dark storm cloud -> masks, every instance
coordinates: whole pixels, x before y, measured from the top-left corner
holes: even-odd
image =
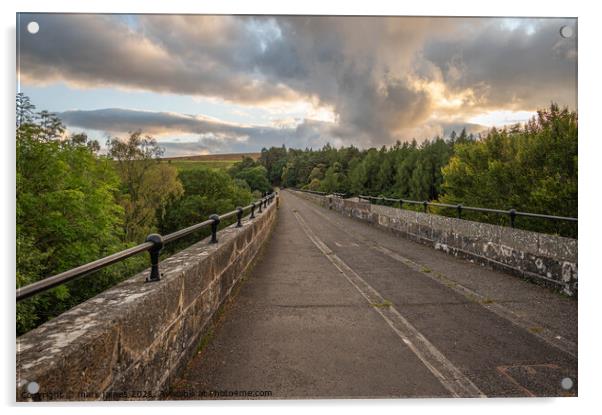
[[[20,64],[21,74],[25,81],[36,81],[49,82],[61,80],[83,86],[92,87],[112,85],[127,88],[191,95],[222,97],[230,100],[252,103],[275,99],[291,99],[295,94],[286,86],[264,80],[234,65],[236,59],[223,59],[238,52],[234,47],[253,52],[253,32],[244,30],[229,17],[222,17],[212,26],[215,17],[196,17],[195,27],[211,27],[207,30],[195,32],[181,31],[181,27],[189,27],[178,20],[173,21],[175,25],[163,27],[165,42],[159,42],[153,34],[153,26],[145,23],[150,20],[155,26],[164,24],[163,18],[176,19],[171,16],[142,16],[139,27],[135,29],[118,17],[107,15],[28,14],[20,16],[23,22],[20,26]],[[40,24],[40,31],[35,35],[27,34],[26,25],[32,19]],[[233,37],[239,41],[229,45],[220,43],[221,36]],[[175,31],[174,36],[180,37],[180,46],[168,36]],[[216,46],[223,46],[220,52]]]
[[[158,135],[161,146],[165,147],[167,156],[193,154],[201,152],[219,153],[256,151],[263,147],[280,146],[284,144],[288,146],[318,148],[329,142],[332,144],[336,143],[336,137],[331,133],[332,124],[323,122],[306,120],[295,127],[283,128],[229,124],[187,115],[159,112],[140,111],[124,109],[105,109],[86,111],[68,111],[57,114],[67,126],[87,130],[94,130],[122,137],[129,132],[140,130],[145,134]],[[198,142],[183,142],[160,138],[160,134],[167,134],[171,137],[181,134],[198,136]]]
[[[267,101],[311,100],[321,105],[333,107],[338,122],[328,129],[328,140],[336,138],[346,143],[359,142],[366,146],[390,143],[397,139],[410,139],[425,125],[462,122],[477,112],[498,109],[532,110],[555,102],[576,107],[576,39],[562,39],[558,31],[562,24],[576,25],[576,20],[551,19],[547,20],[365,17],[262,17],[145,15],[130,18],[86,15],[26,15],[23,19],[35,18],[40,24],[40,36],[31,36],[21,30],[21,75],[26,82],[50,82],[60,80],[83,87],[106,85],[188,95],[209,96],[244,104],[260,104]],[[211,130],[223,128],[193,120],[178,119],[163,123],[164,127]],[[121,113],[122,117],[132,116],[129,125],[145,122],[139,113]],[[284,140],[289,139],[288,130],[273,129]],[[258,137],[229,127],[228,132]],[[445,106],[443,101],[454,102],[462,103]]]
[[[373,17],[285,17],[277,20],[281,35],[273,39],[267,46],[265,53],[257,57],[257,67],[274,79],[308,95],[317,97],[321,103],[332,105],[339,117],[339,126],[336,131],[342,138],[355,137],[368,144],[390,143],[402,129],[418,125],[427,118],[432,104],[428,96],[422,91],[415,91],[409,84],[404,72],[411,63],[416,49],[424,40],[427,34],[436,36],[449,26],[444,22],[439,25],[428,19],[408,19]]]

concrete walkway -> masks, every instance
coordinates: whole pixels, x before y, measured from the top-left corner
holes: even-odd
[[[278,218],[271,239],[235,299],[228,307],[212,338],[172,386],[172,399],[229,398],[306,398],[545,396],[577,395],[577,303],[536,285],[462,261],[317,206],[284,190]],[[574,383],[568,391],[561,386],[569,384],[567,377]]]

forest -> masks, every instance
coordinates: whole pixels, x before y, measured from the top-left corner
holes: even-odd
[[[163,151],[155,139],[136,131],[125,137],[112,137],[106,142],[107,153],[101,154],[101,144],[82,133],[65,136],[66,128],[58,117],[47,111],[38,111],[26,96],[19,94],[17,98],[16,131],[16,284],[20,287],[95,260],[143,242],[147,235],[155,232],[166,234],[205,220],[213,213],[224,213],[249,204],[271,189],[265,168],[251,160],[235,164],[228,170],[200,166],[180,171],[169,163],[161,162]],[[149,266],[147,255],[138,255],[97,272],[92,276],[73,281],[17,303],[16,328],[18,336]],[[200,231],[163,249],[162,256],[168,256],[208,235],[208,229]]]
[[[68,135],[62,121],[53,113],[37,110],[27,96],[18,93],[16,121],[16,281],[20,287],[141,243],[149,233],[166,234],[207,219],[210,214],[227,212],[249,203],[274,187],[303,189],[432,201],[469,206],[519,210],[528,212],[577,217],[577,113],[552,104],[527,123],[502,129],[492,129],[482,136],[467,134],[465,130],[446,139],[439,137],[421,142],[398,142],[389,147],[361,149],[352,146],[337,148],[327,145],[320,149],[264,148],[258,160],[248,157],[226,169],[197,166],[181,169],[162,161],[163,151],[156,139],[136,130],[124,137],[111,137],[102,152],[99,142],[82,133]],[[148,256],[139,255],[104,269],[89,277],[73,281],[18,303],[16,329],[20,335],[117,283],[148,267]],[[526,229],[577,237],[577,225],[521,218],[516,225]],[[208,235],[205,230],[166,247],[161,255],[168,256]],[[507,220],[494,215],[466,214],[466,218],[505,225]],[[432,213],[455,215],[454,211],[433,208]]]
[[[318,150],[309,149],[301,150],[274,147],[262,150],[259,160],[268,172],[269,179],[276,186],[358,195],[381,196],[419,201],[428,201],[504,210],[515,209],[519,211],[577,218],[578,121],[576,112],[552,104],[523,125],[518,124],[501,129],[492,128],[482,135],[467,134],[465,130],[446,139],[439,137],[421,142],[397,142],[393,146],[361,150],[355,147],[334,148],[328,145]],[[515,226],[530,230],[577,237],[577,224],[539,219],[517,218]],[[504,225],[508,225],[508,218],[503,215],[476,213],[464,213],[463,218]],[[455,217],[455,209],[431,208],[431,212]]]

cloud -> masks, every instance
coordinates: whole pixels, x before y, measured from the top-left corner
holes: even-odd
[[[341,141],[332,131],[332,123],[312,120],[306,120],[293,127],[283,128],[232,124],[190,115],[161,112],[140,111],[127,109],[103,109],[87,111],[68,111],[57,114],[68,127],[96,131],[120,137],[139,129],[146,134],[157,136],[159,142],[166,150],[166,156],[186,155],[204,153],[250,152],[266,147],[285,145],[296,148],[319,148],[326,144],[341,145]],[[181,142],[177,140],[178,135],[197,137],[196,141]]]
[[[469,31],[459,40],[429,42],[425,45],[423,55],[425,60],[433,65],[439,72],[438,79],[451,91],[470,90],[474,96],[473,104],[479,112],[486,109],[535,110],[553,101],[577,109],[577,36],[567,39],[560,37],[559,30],[564,24],[576,25],[575,19],[549,19],[527,19],[518,21],[513,29],[509,30],[502,19],[482,19],[483,27],[478,31]]]
[[[267,101],[292,99],[296,97],[294,91],[284,85],[267,81],[235,65],[237,59],[227,57],[235,51],[231,49],[219,50],[218,46],[227,47],[219,40],[223,37],[236,39],[237,52],[244,51],[254,43],[252,36],[233,22],[229,23],[233,18],[212,16],[194,16],[194,21],[180,16],[140,16],[139,25],[136,29],[115,15],[25,14],[20,17],[26,21],[33,20],[38,22],[41,28],[37,36],[26,33],[26,24],[20,25],[20,70],[23,81],[33,83],[48,83],[60,80],[81,87],[117,86],[123,88],[222,98],[252,104]],[[156,28],[168,23],[165,18],[173,23],[163,28],[163,41],[157,41]],[[246,65],[245,59],[238,59],[238,65]],[[190,27],[213,28],[194,31]],[[176,41],[177,37],[181,39],[180,47]]]
[[[429,131],[445,131],[446,124],[460,124],[478,114],[495,110],[531,111],[548,105],[551,100],[576,108],[576,38],[566,39],[559,36],[559,28],[565,24],[576,26],[576,19],[527,19],[297,16],[203,16],[153,15],[126,16],[100,15],[24,14],[21,19],[36,19],[40,24],[40,35],[30,36],[20,25],[21,77],[27,84],[61,82],[81,87],[107,86],[215,98],[239,104],[277,107],[286,103],[306,101],[332,110],[335,119],[330,123],[321,123],[318,129],[307,119],[296,128],[265,129],[262,136],[257,127],[227,126],[201,118],[163,113],[152,115],[112,110],[105,114],[121,125],[144,129],[150,119],[164,118],[162,123],[152,123],[156,133],[182,130],[240,137],[281,137],[283,141],[300,137],[289,132],[312,125],[311,131],[325,134],[321,141],[359,143],[363,147],[392,143],[396,139],[407,140]],[[103,113],[94,113],[96,122],[103,123]],[[71,123],[76,115],[66,113]],[[116,127],[95,125],[104,130]]]

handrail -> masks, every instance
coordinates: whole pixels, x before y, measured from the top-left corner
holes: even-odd
[[[390,198],[382,196],[369,196],[360,194],[357,198],[369,201],[385,201],[395,203],[400,203],[400,208],[405,204],[423,205],[425,214],[428,210],[428,206],[432,206],[439,207],[456,209],[458,218],[462,219],[462,211],[466,210],[471,211],[488,213],[503,214],[508,215],[510,219],[510,226],[515,227],[515,217],[520,216],[572,222],[578,222],[578,218],[550,215],[518,211],[514,209],[504,210],[498,209],[464,206],[461,204],[451,204],[395,198]],[[293,189],[298,191],[322,195],[326,195],[329,193],[323,192],[313,191],[305,189]],[[341,193],[333,192],[332,195],[336,197],[345,197],[346,193]]]
[[[310,189],[298,189],[294,188],[294,190],[296,190],[312,194],[323,195],[327,195],[327,193],[325,192],[309,190]]]
[[[431,206],[449,208],[453,208],[457,210],[457,217],[460,218],[463,210],[488,213],[505,214],[509,215],[510,219],[510,226],[514,227],[516,217],[518,216],[531,217],[554,220],[558,220],[574,222],[578,222],[578,218],[542,214],[518,211],[513,208],[506,210],[487,208],[464,206],[461,204],[449,204],[425,201],[418,201],[403,199],[359,195],[358,197],[369,201],[376,200],[384,200],[392,202],[423,205],[424,211],[427,212],[427,207]]]
[[[212,229],[211,243],[217,243],[217,229],[221,220],[237,217],[237,227],[242,227],[242,213],[250,209],[250,220],[255,219],[255,209],[259,207],[259,212],[273,202],[277,193],[273,192],[244,207],[239,207],[235,210],[221,215],[211,215],[209,219],[186,228],[174,232],[164,236],[157,234],[148,235],[145,242],[94,261],[46,278],[16,290],[16,301],[18,302],[34,295],[62,284],[84,276],[143,252],[148,251],[151,257],[151,272],[145,281],[150,282],[160,281],[159,264],[159,254],[164,245],[182,238],[200,229],[211,225]]]
[[[320,191],[316,191],[307,189],[291,188],[294,190],[312,194],[316,194],[318,195],[325,196],[329,194],[329,193]],[[346,195],[346,193],[341,193],[334,192],[330,193],[331,194],[338,197],[345,197]]]

